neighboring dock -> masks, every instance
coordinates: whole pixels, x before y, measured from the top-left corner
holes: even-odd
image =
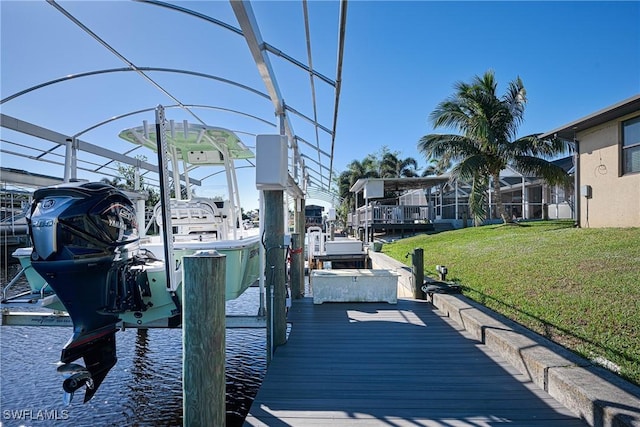
[[[295,301],[288,314],[292,327],[287,344],[278,348],[245,422],[245,426],[347,426],[351,425],[382,426],[484,426],[506,424],[521,426],[582,426],[586,424],[485,345],[481,344],[452,320],[426,301],[400,299],[397,304],[375,303],[326,303],[315,306],[310,297]]]

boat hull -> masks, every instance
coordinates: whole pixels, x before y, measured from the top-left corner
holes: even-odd
[[[231,241],[191,242],[182,242],[174,248],[175,258],[179,265],[183,265],[182,259],[199,251],[214,250],[226,256],[226,269],[225,300],[232,300],[237,298],[258,280],[260,267],[259,256],[260,238],[256,236],[251,238]],[[142,327],[164,319],[171,319],[179,314],[179,310],[175,303],[175,296],[182,304],[182,266],[178,270],[179,283],[174,296],[167,287],[164,262],[156,262],[145,267],[151,291],[151,298],[143,297],[143,301],[153,305],[142,312],[126,312],[120,314],[120,319],[124,322]],[[163,254],[162,242],[141,243],[141,248],[146,249],[155,254]],[[173,326],[177,326],[179,322],[173,322]]]
[[[203,250],[214,250],[226,256],[226,269],[225,300],[232,300],[237,298],[258,280],[260,267],[259,258],[260,241],[258,236],[234,241],[190,242],[184,242],[174,250],[176,260],[182,265],[182,258]],[[142,296],[143,303],[148,307],[145,311],[127,311],[123,313],[118,313],[119,320],[129,324],[134,324],[141,327],[166,319],[171,319],[179,316],[181,309],[176,305],[175,298],[182,304],[182,267],[177,271],[179,284],[174,295],[167,289],[165,266],[162,260],[148,262],[132,268],[144,270],[147,276],[151,293],[150,297]],[[14,252],[14,256],[18,259],[25,271],[26,276],[33,294],[40,293],[42,289],[47,289],[47,282],[33,267],[31,263],[31,248],[27,248]],[[54,310],[66,310],[60,299],[54,296],[42,300],[42,306]],[[163,254],[162,242],[151,242],[141,245],[141,248],[149,250],[154,254]],[[180,326],[179,318],[175,321],[167,322],[166,326]],[[69,276],[69,281],[75,283],[75,276]]]

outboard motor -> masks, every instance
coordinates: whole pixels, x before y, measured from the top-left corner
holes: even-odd
[[[73,374],[63,382],[63,388],[70,398],[77,389],[86,386],[84,402],[90,400],[109,371],[117,362],[115,336],[118,313],[128,310],[144,311],[146,308],[141,296],[151,296],[144,269],[134,267],[145,262],[139,254],[138,229],[134,206],[124,193],[109,185],[101,183],[70,183],[36,190],[29,220],[30,235],[33,241],[32,266],[51,286],[69,313],[74,327],[73,335],[62,351],[60,361],[65,364],[58,371]],[[82,357],[86,367],[70,363]]]

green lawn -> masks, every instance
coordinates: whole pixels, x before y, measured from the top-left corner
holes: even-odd
[[[640,228],[576,229],[571,221],[541,221],[510,225],[499,225],[470,228],[408,238],[384,245],[382,252],[406,264],[411,261],[404,256],[415,248],[424,248],[424,276],[438,277],[434,267],[439,264],[447,266],[449,273],[447,279],[461,284],[465,295],[588,358],[609,361],[619,368],[620,376],[640,385]]]

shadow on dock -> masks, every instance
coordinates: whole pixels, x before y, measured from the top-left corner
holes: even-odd
[[[288,343],[278,348],[245,422],[245,426],[322,426],[326,425],[435,426],[483,426],[507,424],[522,426],[582,426],[586,424],[490,349],[475,340],[457,324],[424,301],[400,299],[397,305],[379,303],[329,303],[314,305],[309,297],[295,302],[288,315],[292,328]]]

